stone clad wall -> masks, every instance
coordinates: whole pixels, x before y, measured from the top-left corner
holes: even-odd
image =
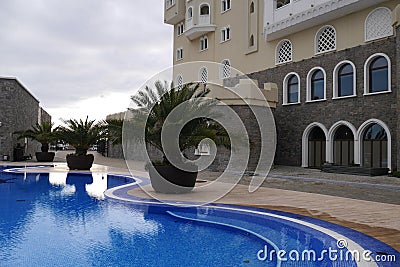
[[[25,140],[17,140],[16,136],[13,135],[14,132],[28,129],[38,122],[39,102],[15,79],[6,79],[2,78],[0,81],[0,120],[3,124],[0,128],[0,156],[9,155],[12,161],[13,149],[17,143],[23,144]],[[26,148],[25,155],[34,154],[40,146],[38,143],[28,140]]]
[[[397,85],[397,89],[400,85],[400,24],[397,24],[396,33],[396,57],[397,69],[396,71],[397,75],[396,79]],[[400,134],[400,115],[399,117],[400,111],[400,90],[398,89],[397,92],[397,134]],[[394,153],[398,154],[397,155],[397,169],[399,169],[400,167],[400,137],[398,137],[397,140],[397,149]]]
[[[309,124],[316,122],[324,124],[328,129],[335,123],[342,120],[350,122],[358,129],[362,123],[373,118],[378,119],[386,123],[390,129],[392,137],[392,164],[395,169],[397,162],[397,150],[398,112],[397,102],[399,79],[399,53],[400,49],[399,42],[399,31],[397,28],[397,37],[392,37],[341,51],[328,53],[308,59],[249,74],[250,78],[258,80],[261,85],[267,82],[272,82],[278,84],[279,100],[278,105],[274,112],[276,122],[278,141],[275,164],[300,166],[302,158],[302,136],[304,131]],[[364,96],[364,64],[369,57],[377,52],[384,53],[390,57],[392,70],[392,93]],[[333,71],[336,65],[343,60],[350,60],[355,64],[357,76],[356,81],[357,97],[333,100]],[[326,73],[326,101],[310,103],[306,103],[306,82],[308,72],[315,67],[322,67]],[[283,91],[283,79],[289,72],[297,72],[300,77],[300,94],[301,104],[282,106]]]
[[[41,107],[39,112],[41,113],[41,122],[51,122],[52,119],[50,114],[46,112],[43,108],[42,109]]]

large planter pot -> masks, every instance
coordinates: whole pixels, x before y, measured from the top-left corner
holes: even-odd
[[[90,170],[91,166],[92,167],[94,159],[94,155],[92,154],[82,155],[78,155],[70,154],[66,156],[67,164],[70,170]]]
[[[53,152],[37,152],[35,153],[36,159],[39,162],[53,162],[55,155],[55,153]]]
[[[181,170],[173,166],[149,166],[149,174],[152,186],[155,191],[159,193],[174,194],[188,193],[193,190],[196,182],[198,171],[197,173],[197,168],[191,172]]]

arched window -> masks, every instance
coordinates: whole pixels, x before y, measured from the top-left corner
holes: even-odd
[[[371,124],[365,131],[363,135],[363,166],[373,168],[384,168],[388,167],[388,136],[384,128],[378,124]]]
[[[222,0],[221,5],[221,12],[224,12],[231,9],[231,0]]]
[[[290,0],[276,0],[276,7],[277,9],[287,5],[290,4]]]
[[[316,37],[316,45],[315,43],[316,49],[316,54],[332,51],[336,49],[336,33],[335,29],[331,26],[324,26],[317,32]]]
[[[390,60],[388,56],[384,54],[379,53],[372,56],[366,61],[365,68],[365,94],[369,94],[385,92],[391,92],[391,80],[390,82],[391,77],[390,70],[391,72]]]
[[[208,49],[208,38],[209,37],[205,36],[201,38],[200,39],[200,51],[204,51],[204,50]]]
[[[182,23],[179,23],[177,26],[177,35],[179,36],[183,34],[185,29],[185,25],[182,21]]]
[[[208,71],[206,67],[202,67],[200,70],[199,75],[199,81],[204,84],[207,83],[208,79]]]
[[[334,90],[333,97],[336,98],[352,96],[356,96],[355,86],[356,88],[355,69],[355,65],[350,61],[344,61],[342,62],[341,62],[335,67],[333,75],[334,75]]]
[[[206,4],[202,4],[200,7],[200,15],[209,15],[210,13],[210,9],[208,5]]]
[[[180,90],[181,89],[183,88],[183,79],[182,75],[178,75],[176,81],[176,88]]]
[[[333,148],[334,162],[337,165],[348,166],[354,163],[354,135],[350,128],[342,124],[336,131],[334,137],[334,144]]]
[[[193,18],[193,8],[191,7],[189,7],[187,11],[187,19],[189,20]]]
[[[386,59],[384,57],[380,56],[380,57],[375,58],[371,63],[369,70],[369,76],[370,92],[374,92],[387,91],[388,89],[388,79],[387,81],[388,73],[388,63]]]
[[[183,59],[183,48],[178,48],[176,52],[176,60],[178,61]]]
[[[308,149],[309,153],[308,152],[309,156],[308,163],[309,167],[320,168],[326,160],[326,137],[324,132],[320,127],[316,126],[311,131],[309,135],[308,143],[309,147]]]
[[[251,35],[250,38],[249,43],[249,47],[253,47],[254,45],[254,35]]]
[[[307,79],[307,101],[311,101],[324,100],[326,99],[325,88],[326,90],[326,81],[325,76],[326,78],[325,72],[320,68],[313,68],[309,73]]]
[[[221,67],[221,75],[222,79],[230,78],[231,76],[231,65],[229,61],[230,60],[224,60],[223,62],[222,60]]]
[[[292,61],[292,43],[288,40],[283,40],[277,45],[276,52],[276,64],[280,64]]]
[[[254,2],[251,2],[250,7],[249,9],[250,13],[254,13],[255,11],[255,7]]]
[[[324,99],[324,75],[322,71],[320,70],[318,70],[314,72],[311,78],[311,99],[314,100]]]
[[[299,103],[300,101],[300,79],[298,75],[299,74],[292,72],[294,73],[289,73],[285,78],[283,84],[283,104],[285,105]]]
[[[224,42],[230,40],[231,36],[231,33],[230,26],[226,26],[228,27],[223,27],[221,30],[221,42]]]
[[[370,12],[365,21],[365,41],[369,41],[378,39],[393,35],[392,19],[391,10],[385,7],[380,7]]]

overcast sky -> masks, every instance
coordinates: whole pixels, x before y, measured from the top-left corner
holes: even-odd
[[[107,114],[123,111],[128,107],[130,96],[149,78],[158,72],[172,65],[172,26],[163,23],[163,0],[0,0],[0,76],[15,77],[23,84],[40,100],[41,104],[52,116],[54,122],[61,118],[82,118],[103,119]]]

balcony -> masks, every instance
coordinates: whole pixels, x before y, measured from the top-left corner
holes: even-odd
[[[168,24],[175,25],[184,20],[185,18],[185,1],[187,0],[165,0],[164,17],[164,22]]]
[[[290,1],[290,3],[280,6],[276,6],[276,1],[272,0],[268,0],[266,9],[268,10],[264,17],[264,35],[267,41],[272,41],[306,29],[335,19],[364,9],[369,7],[387,1],[385,0],[304,0]]]
[[[199,15],[197,20],[197,24],[195,18],[188,18],[186,21],[186,30],[185,34],[186,36],[189,40],[193,40],[202,36],[210,32],[214,32],[216,29],[216,25],[211,24],[211,19],[209,14],[207,15]]]

